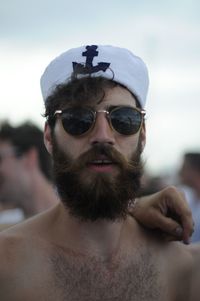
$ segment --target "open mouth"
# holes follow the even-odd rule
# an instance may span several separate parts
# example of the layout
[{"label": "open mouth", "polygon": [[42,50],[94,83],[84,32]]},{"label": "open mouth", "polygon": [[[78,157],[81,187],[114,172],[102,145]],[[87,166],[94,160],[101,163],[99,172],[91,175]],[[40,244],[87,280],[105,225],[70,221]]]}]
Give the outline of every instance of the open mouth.
[{"label": "open mouth", "polygon": [[90,163],[90,164],[99,165],[108,165],[113,164],[113,162],[109,160],[103,159],[98,159],[100,160],[95,160]]},{"label": "open mouth", "polygon": [[88,165],[89,169],[96,172],[111,172],[116,164],[112,160],[105,158],[99,158],[101,159],[96,159],[91,161]]}]

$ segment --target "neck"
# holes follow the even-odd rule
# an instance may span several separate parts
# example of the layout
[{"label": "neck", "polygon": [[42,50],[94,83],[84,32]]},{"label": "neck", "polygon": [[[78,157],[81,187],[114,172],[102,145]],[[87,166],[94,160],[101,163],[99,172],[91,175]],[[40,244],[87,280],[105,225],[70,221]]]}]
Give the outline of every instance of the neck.
[{"label": "neck", "polygon": [[111,221],[103,220],[99,220],[94,222],[86,221],[82,221],[79,219],[70,215],[69,211],[65,208],[63,204],[60,204],[58,210],[57,217],[57,221],[58,227],[56,227],[57,231],[57,238],[59,242],[66,242],[64,247],[78,253],[83,254],[89,254],[95,256],[102,257],[106,257],[112,254],[117,252],[122,238],[122,234],[126,220]]}]

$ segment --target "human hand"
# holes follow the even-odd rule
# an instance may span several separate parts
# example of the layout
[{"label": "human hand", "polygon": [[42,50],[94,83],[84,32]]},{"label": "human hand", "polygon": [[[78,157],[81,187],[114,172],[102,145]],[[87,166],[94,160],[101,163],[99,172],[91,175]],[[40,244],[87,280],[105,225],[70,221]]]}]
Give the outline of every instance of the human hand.
[{"label": "human hand", "polygon": [[171,186],[151,195],[138,198],[134,204],[130,208],[130,214],[139,222],[148,228],[161,230],[167,240],[183,240],[184,243],[189,244],[191,236],[193,232],[194,225],[191,211],[183,194],[176,188]]}]

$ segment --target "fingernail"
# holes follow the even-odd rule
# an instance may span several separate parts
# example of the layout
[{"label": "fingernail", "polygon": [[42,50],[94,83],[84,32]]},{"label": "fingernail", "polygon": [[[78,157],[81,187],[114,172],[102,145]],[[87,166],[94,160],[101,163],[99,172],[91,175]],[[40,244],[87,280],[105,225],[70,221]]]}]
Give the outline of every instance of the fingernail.
[{"label": "fingernail", "polygon": [[183,243],[187,245],[191,244],[190,243],[190,240],[188,239],[189,240],[184,240]]},{"label": "fingernail", "polygon": [[183,229],[181,227],[177,227],[175,230],[175,232],[177,236],[181,236],[183,233]]}]

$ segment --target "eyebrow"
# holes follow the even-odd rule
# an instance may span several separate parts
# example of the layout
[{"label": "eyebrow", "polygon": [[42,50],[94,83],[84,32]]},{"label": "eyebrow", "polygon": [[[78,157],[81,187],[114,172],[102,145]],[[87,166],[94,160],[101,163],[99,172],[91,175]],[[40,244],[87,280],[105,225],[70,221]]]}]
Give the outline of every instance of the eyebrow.
[{"label": "eyebrow", "polygon": [[106,105],[104,109],[110,112],[112,110],[119,107],[128,107],[133,108],[133,106],[129,105],[122,105],[118,104],[120,105]]}]

